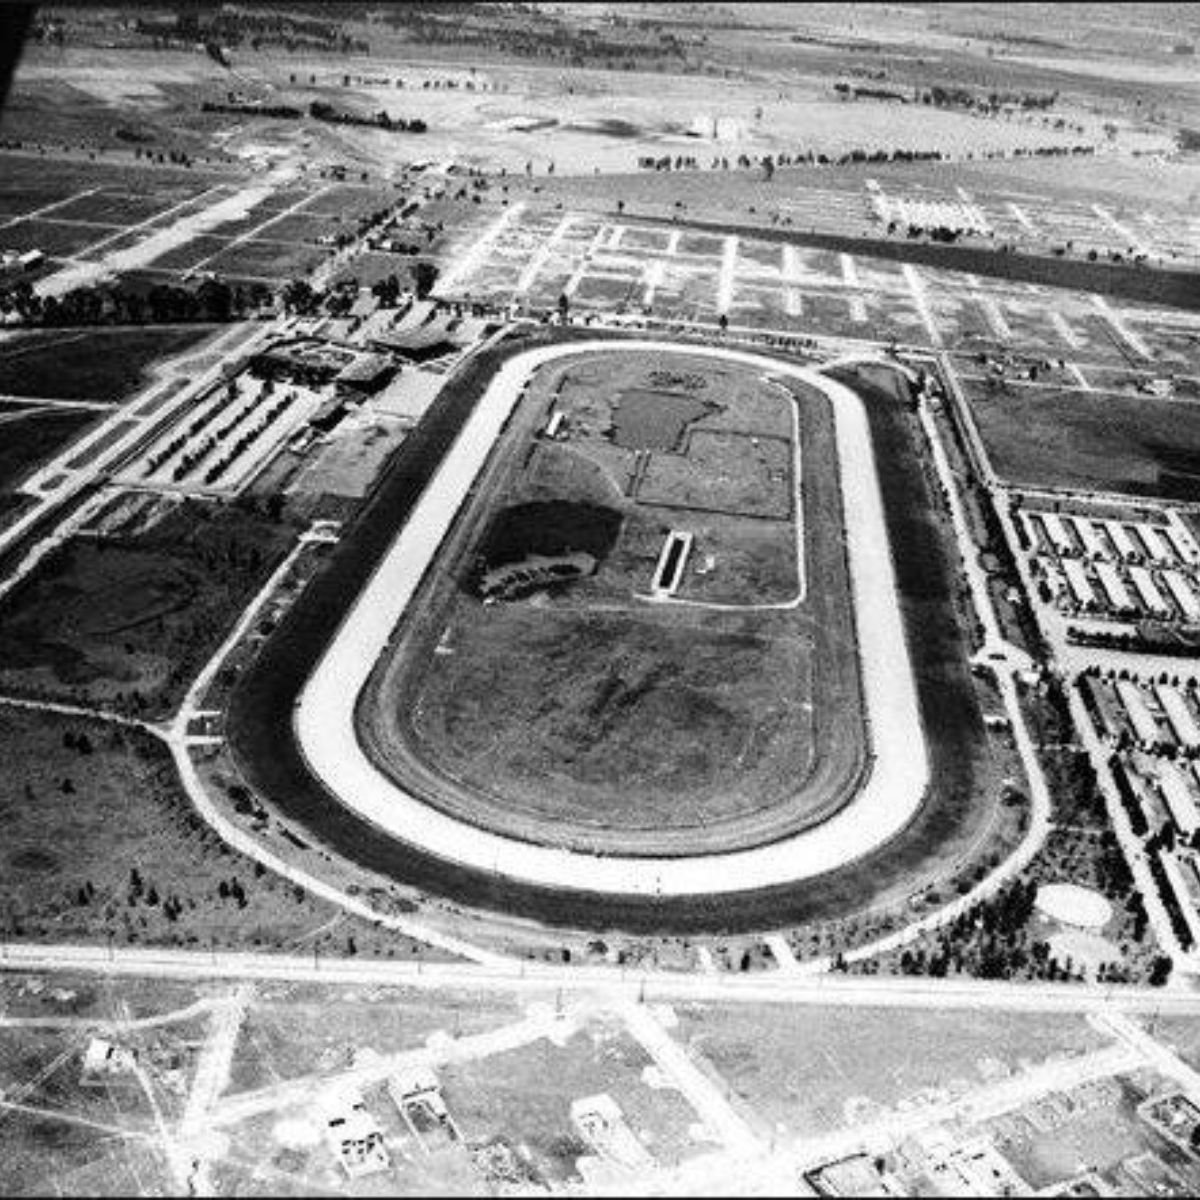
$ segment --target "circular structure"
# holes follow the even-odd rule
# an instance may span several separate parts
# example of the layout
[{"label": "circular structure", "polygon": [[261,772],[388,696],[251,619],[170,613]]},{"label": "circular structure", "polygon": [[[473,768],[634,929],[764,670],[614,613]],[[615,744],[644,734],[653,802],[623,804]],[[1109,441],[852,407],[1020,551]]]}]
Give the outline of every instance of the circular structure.
[{"label": "circular structure", "polygon": [[1112,917],[1112,907],[1108,900],[1098,892],[1075,884],[1060,883],[1041,886],[1038,890],[1035,902],[1037,909],[1046,915],[1066,925],[1081,929],[1093,930],[1102,928]]},{"label": "circular structure", "polygon": [[395,638],[471,489],[478,484],[493,448],[539,367],[567,356],[679,352],[673,343],[595,341],[537,349],[512,358],[497,372],[402,528],[356,600],[301,692],[295,714],[295,731],[309,769],[346,806],[378,828],[447,862],[541,886],[628,896],[681,896],[758,891],[825,874],[885,844],[918,813],[929,781],[929,762],[897,595],[880,487],[863,403],[855,393],[814,371],[748,352],[689,346],[685,356],[752,368],[820,390],[834,414],[835,447],[844,498],[845,546],[853,603],[870,758],[863,783],[846,803],[816,824],[743,849],[702,853],[601,854],[524,839],[475,823],[430,802],[380,768],[362,746],[356,716],[367,681]]},{"label": "circular structure", "polygon": [[823,393],[793,380],[787,388],[760,370],[676,351],[573,355],[536,370],[357,704],[360,741],[380,770],[442,812],[520,840],[609,855],[682,856],[750,848],[819,824],[852,798],[869,768],[831,407]]}]

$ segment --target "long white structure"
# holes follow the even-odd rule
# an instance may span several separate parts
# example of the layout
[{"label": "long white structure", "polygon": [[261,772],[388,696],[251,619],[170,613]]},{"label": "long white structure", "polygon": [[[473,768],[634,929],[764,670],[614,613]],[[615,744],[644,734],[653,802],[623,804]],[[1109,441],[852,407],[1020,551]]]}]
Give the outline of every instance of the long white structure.
[{"label": "long white structure", "polygon": [[1174,562],[1174,554],[1162,537],[1159,529],[1146,523],[1139,523],[1136,528],[1139,535],[1146,546],[1152,560],[1160,565]]},{"label": "long white structure", "polygon": [[1184,562],[1194,565],[1200,564],[1200,546],[1191,532],[1187,527],[1177,510],[1171,509],[1167,511],[1169,526],[1169,535],[1174,546]]},{"label": "long white structure", "polygon": [[1103,558],[1108,552],[1097,530],[1090,520],[1072,515],[1071,520],[1080,538],[1086,554]]},{"label": "long white structure", "polygon": [[1164,581],[1187,621],[1200,621],[1200,601],[1183,575],[1175,570],[1165,570],[1162,575]]},{"label": "long white structure", "polygon": [[1170,607],[1155,583],[1150,573],[1144,566],[1134,565],[1129,568],[1130,579],[1146,607],[1155,615],[1167,615],[1170,611]]},{"label": "long white structure", "polygon": [[1155,687],[1155,691],[1164,712],[1176,736],[1181,743],[1190,748],[1200,747],[1200,728],[1182,694],[1173,685],[1158,683]]},{"label": "long white structure", "polygon": [[1114,564],[1109,561],[1101,560],[1095,564],[1098,577],[1112,607],[1118,611],[1133,608],[1133,602]]},{"label": "long white structure", "polygon": [[1134,542],[1125,526],[1118,521],[1109,520],[1104,523],[1108,530],[1116,550],[1125,559],[1133,559],[1141,557],[1141,549]]},{"label": "long white structure", "polygon": [[652,594],[658,598],[666,598],[674,594],[680,584],[693,541],[693,536],[690,532],[673,530],[665,540],[656,568],[652,585]]},{"label": "long white structure", "polygon": [[1054,545],[1060,555],[1068,556],[1076,553],[1076,547],[1069,533],[1060,516],[1053,512],[1041,512],[1040,515]]},{"label": "long white structure", "polygon": [[1026,510],[1020,510],[1017,517],[1023,524],[1027,534],[1030,546],[1035,552],[1048,552],[1050,548],[1048,537],[1036,519],[1034,514]]},{"label": "long white structure", "polygon": [[1139,688],[1131,681],[1122,679],[1116,682],[1116,690],[1132,723],[1135,735],[1140,742],[1153,744],[1161,741],[1162,737],[1159,727],[1150,712]]},{"label": "long white structure", "polygon": [[1096,601],[1095,592],[1080,560],[1073,558],[1063,558],[1060,563],[1064,571],[1072,594],[1077,604],[1085,608],[1094,606]]},{"label": "long white structure", "polygon": [[[512,358],[499,370],[310,677],[295,707],[295,732],[310,767],[342,803],[387,832],[438,857],[483,871],[545,886],[629,895],[678,895],[730,893],[786,883],[818,875],[859,858],[895,836],[917,814],[929,783],[929,762],[901,615],[873,449],[862,401],[854,392],[812,370],[741,351],[642,340],[579,342],[534,350]],[[797,379],[824,392],[832,405],[845,504],[844,519],[873,768],[856,796],[827,821],[793,836],[752,850],[677,858],[605,857],[513,839],[457,820],[412,795],[370,761],[358,739],[354,712],[361,690],[409,604],[530,376],[546,363],[569,356],[628,353],[654,351],[709,357]]]},{"label": "long white structure", "polygon": [[1161,761],[1157,768],[1159,789],[1172,818],[1180,833],[1190,837],[1200,825],[1200,809],[1197,804],[1197,799],[1183,773],[1173,762]]}]

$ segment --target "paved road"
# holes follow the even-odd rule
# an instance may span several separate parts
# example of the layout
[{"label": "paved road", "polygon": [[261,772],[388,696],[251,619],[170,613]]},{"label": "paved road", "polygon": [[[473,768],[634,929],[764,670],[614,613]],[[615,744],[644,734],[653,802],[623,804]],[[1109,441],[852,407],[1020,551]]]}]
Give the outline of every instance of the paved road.
[{"label": "paved road", "polygon": [[698,1068],[686,1052],[665,1030],[648,1006],[627,1001],[619,1009],[630,1032],[678,1088],[709,1128],[730,1152],[754,1154],[763,1150],[761,1141],[739,1113],[735,1111],[719,1086]]},{"label": "paved road", "polygon": [[1189,988],[1159,989],[1135,986],[998,982],[964,979],[928,979],[916,977],[859,977],[836,974],[807,976],[775,971],[744,975],[677,972],[510,962],[498,965],[396,962],[392,960],[333,959],[241,952],[205,952],[180,949],[59,945],[47,946],[0,943],[0,969],[25,973],[76,973],[204,981],[232,979],[398,987],[432,990],[448,989],[547,996],[557,992],[600,991],[616,1002],[622,999],[724,1003],[780,1003],[792,1005],[947,1010],[1088,1013],[1105,1011],[1200,1016],[1200,991]]},{"label": "paved road", "polygon": [[[812,371],[743,351],[648,341],[599,341],[549,347],[515,357],[501,369],[306,685],[296,711],[296,735],[315,774],[345,803],[379,827],[446,860],[536,884],[629,895],[693,895],[754,890],[820,874],[859,857],[902,830],[919,806],[929,779],[927,753],[904,632],[871,441],[862,402],[854,392]],[[759,849],[688,858],[603,858],[561,848],[528,844],[477,828],[431,808],[380,771],[361,749],[355,721],[355,701],[446,535],[465,496],[534,370],[553,359],[584,353],[624,353],[653,350],[731,360],[776,375],[789,375],[826,393],[834,409],[860,651],[875,763],[870,779],[851,803],[818,827]]]}]

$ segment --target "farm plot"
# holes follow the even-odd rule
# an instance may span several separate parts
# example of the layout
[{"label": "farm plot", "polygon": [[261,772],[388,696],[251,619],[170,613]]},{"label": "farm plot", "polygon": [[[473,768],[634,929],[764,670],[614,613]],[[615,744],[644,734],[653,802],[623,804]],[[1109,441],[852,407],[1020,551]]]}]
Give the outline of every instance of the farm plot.
[{"label": "farm plot", "polygon": [[156,188],[153,192],[111,191],[99,191],[74,198],[54,210],[54,218],[60,220],[73,220],[114,225],[123,227],[142,223],[166,211],[179,202],[169,189],[163,192]]},{"label": "farm plot", "polygon": [[[153,202],[147,198],[145,190],[148,169],[139,165],[76,161],[17,154],[0,154],[0,176],[5,182],[0,208],[1,212],[26,213],[94,191],[138,195],[138,209],[150,202],[164,209],[203,192],[216,182],[215,177],[194,169],[183,171],[157,167],[153,169]],[[113,224],[131,224],[133,220],[113,217]]]},{"label": "farm plot", "polygon": [[225,238],[210,234],[203,234],[194,237],[172,248],[151,261],[149,268],[162,271],[181,271],[195,267],[225,249],[228,243]]},{"label": "farm plot", "polygon": [[220,250],[205,264],[206,268],[224,275],[275,280],[281,280],[308,273],[327,256],[328,251],[308,246],[270,240],[251,239]]},{"label": "farm plot", "polygon": [[62,399],[78,399],[117,403],[134,393],[146,380],[153,365],[193,348],[213,334],[215,326],[200,325],[130,329],[43,330],[13,333],[0,342],[0,393]]},{"label": "farm plot", "polygon": [[388,189],[350,186],[334,186],[314,196],[297,211],[310,215],[325,217],[335,216],[346,221],[350,221],[396,204],[401,197],[397,191]]},{"label": "farm plot", "polygon": [[798,321],[803,312],[803,306],[798,296],[788,296],[781,288],[742,284],[737,287],[734,300],[727,311],[732,325],[777,329],[802,324],[813,332],[819,332],[808,320]]},{"label": "farm plot", "polygon": [[76,224],[46,219],[22,219],[0,231],[0,244],[6,249],[22,252],[37,249],[49,256],[68,257],[119,232],[121,227],[116,225]]},{"label": "farm plot", "polygon": [[851,292],[797,290],[797,296],[800,308],[799,321],[793,320],[801,328],[823,336],[875,339],[880,337],[879,327],[869,318],[865,300]]},{"label": "farm plot", "polygon": [[271,220],[260,227],[256,235],[256,239],[280,242],[292,242],[315,243],[320,236],[333,235],[346,228],[346,223],[334,217],[313,216],[302,213],[290,213]]}]

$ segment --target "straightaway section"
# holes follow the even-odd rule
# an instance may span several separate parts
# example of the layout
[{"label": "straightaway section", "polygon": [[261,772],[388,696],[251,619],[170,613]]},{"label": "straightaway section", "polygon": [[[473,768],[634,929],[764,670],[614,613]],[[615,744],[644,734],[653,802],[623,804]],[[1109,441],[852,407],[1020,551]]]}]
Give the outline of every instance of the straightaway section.
[{"label": "straightaway section", "polygon": [[[549,887],[624,895],[702,895],[753,891],[823,874],[864,856],[897,835],[917,813],[929,783],[929,762],[904,632],[870,433],[863,402],[853,391],[811,370],[743,351],[640,340],[581,342],[543,348],[514,357],[501,368],[322,657],[299,697],[294,720],[296,738],[310,768],[340,802],[388,833],[435,856],[478,870]],[[647,351],[713,358],[789,376],[823,392],[833,408],[862,675],[873,766],[867,782],[854,799],[822,825],[753,850],[675,858],[599,856],[520,841],[460,821],[412,796],[371,762],[359,742],[354,718],[357,699],[439,550],[469,490],[535,370],[564,356]]]}]

